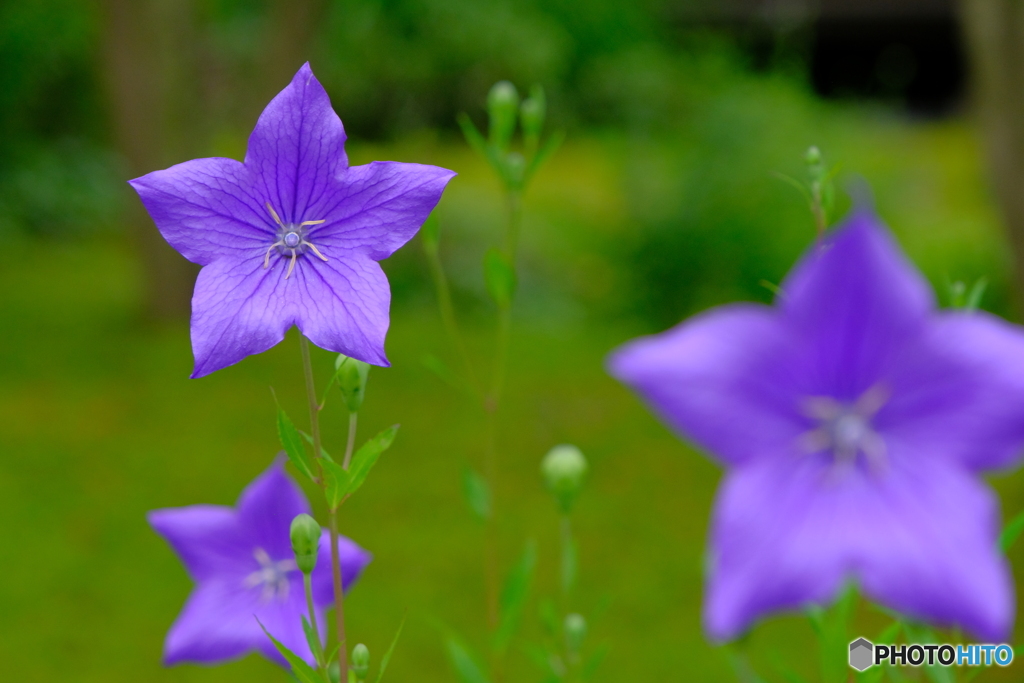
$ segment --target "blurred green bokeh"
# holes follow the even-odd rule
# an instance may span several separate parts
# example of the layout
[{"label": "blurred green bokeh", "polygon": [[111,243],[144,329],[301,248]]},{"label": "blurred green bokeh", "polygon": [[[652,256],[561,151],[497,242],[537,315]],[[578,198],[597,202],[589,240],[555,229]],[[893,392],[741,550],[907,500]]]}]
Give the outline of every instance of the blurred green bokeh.
[{"label": "blurred green bokeh", "polygon": [[[453,116],[463,110],[480,121],[486,89],[499,78],[547,88],[554,126],[569,129],[569,141],[538,177],[526,198],[520,295],[516,303],[508,405],[501,428],[500,555],[508,565],[529,538],[539,543],[538,596],[557,592],[557,512],[538,476],[539,459],[556,443],[575,443],[591,460],[591,478],[577,505],[582,574],[579,602],[592,608],[590,643],[611,648],[595,680],[716,681],[731,677],[726,655],[703,639],[699,624],[703,545],[719,470],[668,432],[602,370],[606,351],[634,335],[659,331],[708,306],[738,299],[764,301],[814,235],[805,200],[774,173],[803,177],[803,151],[815,143],[839,169],[839,187],[870,188],[878,211],[945,301],[949,281],[989,279],[983,307],[1008,315],[1010,266],[972,123],[961,116],[915,120],[888,103],[822,102],[809,89],[798,45],[758,69],[732,36],[667,21],[667,4],[648,1],[339,0],[328,4],[312,49],[313,65],[347,126],[351,163],[388,159],[439,164],[459,172],[438,209],[444,257],[474,350],[487,348],[492,317],[479,264],[503,223],[501,188],[458,136]],[[176,557],[143,520],[148,509],[202,503],[229,504],[278,451],[270,386],[297,419],[303,407],[297,339],[200,381],[192,381],[187,322],[144,322],[143,269],[124,218],[134,198],[123,190],[126,161],[119,155],[104,89],[104,3],[41,0],[0,6],[0,287],[0,567],[0,667],[7,681],[283,681],[283,672],[256,657],[218,668],[159,666],[162,639],[190,588]],[[421,365],[424,352],[450,358],[418,240],[384,263],[395,293],[387,370],[373,370],[361,433],[401,422],[400,436],[360,495],[343,508],[342,529],[375,555],[349,602],[350,637],[381,655],[406,608],[410,617],[387,680],[453,681],[441,645],[445,626],[476,634],[483,622],[482,533],[460,497],[460,471],[479,460],[484,427],[476,411]],[[216,87],[203,112],[205,153],[239,157],[260,105],[246,86],[270,95],[285,83],[261,83],[261,40],[272,30],[270,2],[195,1],[196,41],[188,46]],[[776,681],[776,657],[812,676],[811,629],[800,617],[783,617],[757,629],[748,643],[754,662]],[[1024,508],[1024,486],[1017,477],[997,481],[1008,513]],[[345,415],[338,400],[324,416],[327,444],[343,443]],[[513,647],[509,681],[540,680],[526,657]],[[886,620],[865,610],[858,623],[870,637]],[[533,599],[522,631],[525,641],[538,634]],[[333,359],[319,351],[313,361],[326,379]]]}]

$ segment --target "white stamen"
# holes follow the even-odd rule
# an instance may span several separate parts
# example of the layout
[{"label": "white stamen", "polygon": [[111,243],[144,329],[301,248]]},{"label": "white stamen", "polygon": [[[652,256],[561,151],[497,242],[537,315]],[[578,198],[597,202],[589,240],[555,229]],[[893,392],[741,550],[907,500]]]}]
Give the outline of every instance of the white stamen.
[{"label": "white stamen", "polygon": [[329,261],[312,243],[304,240],[301,244],[307,246],[312,249],[315,254],[325,262]]},{"label": "white stamen", "polygon": [[291,259],[286,275],[285,279],[287,280],[293,272],[295,266],[297,254],[297,252],[294,248],[291,253]]}]

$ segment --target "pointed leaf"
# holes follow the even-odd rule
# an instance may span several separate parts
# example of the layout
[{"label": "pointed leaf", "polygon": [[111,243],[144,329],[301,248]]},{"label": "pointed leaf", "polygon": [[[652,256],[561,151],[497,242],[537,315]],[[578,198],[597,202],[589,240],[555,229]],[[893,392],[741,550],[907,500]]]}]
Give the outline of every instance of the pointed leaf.
[{"label": "pointed leaf", "polygon": [[582,674],[583,681],[586,681],[593,677],[594,674],[607,654],[609,649],[607,645],[602,645],[588,658],[583,667]]},{"label": "pointed leaf", "polygon": [[535,545],[532,541],[527,543],[522,555],[510,572],[505,581],[499,600],[499,623],[494,635],[493,647],[499,653],[505,651],[519,623],[522,612],[526,602],[536,565],[537,557]]},{"label": "pointed leaf", "polygon": [[516,287],[516,278],[514,269],[503,252],[493,247],[485,254],[484,265],[485,282],[489,293],[498,306],[503,309],[510,307]]},{"label": "pointed leaf", "polygon": [[541,147],[530,162],[524,174],[524,184],[529,182],[533,176],[554,153],[561,145],[565,138],[565,131],[555,131]]},{"label": "pointed leaf", "polygon": [[272,636],[258,619],[256,619],[263,631],[281,654],[288,662],[291,666],[293,675],[302,683],[323,683],[323,680],[317,672],[303,659],[294,653]]},{"label": "pointed leaf", "polygon": [[283,409],[278,406],[278,418],[277,422],[279,438],[283,447],[289,458],[300,472],[310,478],[315,480],[315,465],[302,444],[302,438],[299,432]]},{"label": "pointed leaf", "polygon": [[482,669],[465,645],[457,637],[450,636],[446,642],[449,658],[461,683],[490,683]]},{"label": "pointed leaf", "polygon": [[400,426],[396,424],[384,430],[366,442],[355,454],[349,472],[351,479],[345,496],[351,495],[361,487],[381,454],[390,447]]},{"label": "pointed leaf", "polygon": [[406,619],[404,615],[388,649],[383,656],[375,683],[380,683],[381,680],[399,639]]},{"label": "pointed leaf", "polygon": [[485,479],[471,468],[467,467],[463,471],[463,493],[472,512],[481,520],[489,519],[491,512],[491,497],[489,487]]},{"label": "pointed leaf", "polygon": [[966,310],[971,311],[977,310],[980,304],[981,299],[987,287],[988,282],[986,278],[982,277],[973,285],[967,298],[964,307]]},{"label": "pointed leaf", "polygon": [[[300,434],[303,438],[310,446],[314,445],[312,436],[305,431],[299,430]],[[333,458],[327,453],[325,449],[321,445],[321,457],[327,460],[333,461]]]},{"label": "pointed leaf", "polygon": [[308,644],[315,657],[318,661],[327,661],[322,659],[323,651],[323,646],[317,637],[317,633],[313,628],[307,617],[303,615],[302,620],[303,630]]},{"label": "pointed leaf", "polygon": [[456,119],[467,141],[473,149],[485,158],[499,176],[507,182],[507,175],[499,151],[485,139],[467,114],[461,112]]},{"label": "pointed leaf", "polygon": [[329,507],[333,511],[342,503],[347,493],[351,487],[351,476],[350,472],[345,470],[341,465],[332,461],[324,460],[322,464],[326,482],[326,496]]}]

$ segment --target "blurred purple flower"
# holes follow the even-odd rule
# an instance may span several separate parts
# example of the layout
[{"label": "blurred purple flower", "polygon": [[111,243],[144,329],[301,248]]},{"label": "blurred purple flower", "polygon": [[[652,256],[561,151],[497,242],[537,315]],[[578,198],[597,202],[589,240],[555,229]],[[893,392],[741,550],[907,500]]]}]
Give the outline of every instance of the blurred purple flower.
[{"label": "blurred purple flower", "polygon": [[712,523],[704,614],[705,629],[714,640],[733,639],[766,613],[832,601],[845,581],[854,579],[868,597],[911,617],[965,628],[983,639],[998,641],[1010,635],[1015,602],[1010,572],[996,545],[1000,522],[996,498],[979,479],[978,472],[1014,465],[1024,443],[1024,332],[984,312],[936,311],[931,291],[873,215],[861,210],[804,257],[787,279],[776,307],[737,303],[711,310],[662,334],[629,342],[610,357],[610,373],[634,388],[675,429],[715,455],[729,470],[718,494]]},{"label": "blurred purple flower", "polygon": [[[259,626],[260,622],[282,643],[312,664],[314,660],[302,629],[302,616],[308,617],[301,574],[296,567],[290,541],[290,523],[297,514],[310,512],[309,504],[299,487],[285,473],[281,463],[276,463],[254,480],[243,492],[236,507],[201,505],[151,511],[147,516],[150,525],[170,543],[197,585],[165,639],[164,665],[182,662],[213,663],[241,656],[254,649],[283,666],[288,666]],[[325,530],[321,540],[318,561],[311,578],[320,634],[325,634],[324,609],[333,602],[329,533]],[[369,554],[348,538],[338,538],[344,587],[348,589],[371,559]]]},{"label": "blurred purple flower", "polygon": [[251,134],[244,163],[225,158],[195,159],[130,181],[165,239],[189,260],[202,265],[192,302],[192,344],[196,363],[192,376],[198,378],[275,346],[294,323],[315,345],[377,365],[388,365],[383,346],[389,320],[390,289],[379,263],[412,238],[439,200],[454,172],[433,166],[385,161],[350,168],[344,148],[346,133],[325,92],[307,63],[265,109]]}]

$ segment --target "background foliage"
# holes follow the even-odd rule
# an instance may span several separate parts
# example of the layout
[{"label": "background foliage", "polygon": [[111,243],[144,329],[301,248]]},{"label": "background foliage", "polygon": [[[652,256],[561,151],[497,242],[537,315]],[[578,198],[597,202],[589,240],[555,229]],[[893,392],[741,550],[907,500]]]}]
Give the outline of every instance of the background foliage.
[{"label": "background foliage", "polygon": [[[771,26],[723,30],[690,21],[678,5],[656,1],[338,0],[328,3],[308,50],[349,133],[352,163],[389,159],[440,164],[460,172],[439,208],[443,250],[474,345],[487,343],[490,310],[479,265],[502,220],[500,188],[461,140],[454,121],[461,110],[481,122],[486,89],[497,79],[546,86],[554,126],[568,129],[568,141],[526,195],[523,256],[503,443],[502,558],[509,565],[529,538],[537,539],[541,560],[538,593],[556,593],[556,512],[538,477],[539,458],[555,443],[576,442],[591,459],[591,481],[578,506],[576,525],[584,567],[580,601],[603,606],[589,637],[611,647],[596,680],[720,680],[730,675],[726,655],[703,640],[699,622],[703,542],[718,471],[662,427],[601,369],[606,350],[635,334],[658,331],[707,306],[738,299],[765,301],[814,232],[803,198],[772,173],[802,176],[802,151],[817,143],[854,195],[868,195],[944,300],[948,281],[989,278],[983,307],[1010,314],[1009,261],[985,178],[975,127],[962,111],[939,117],[910,116],[898,100],[821,100],[808,85],[805,39],[793,31],[767,52],[754,47]],[[201,381],[191,381],[187,322],[146,321],[142,263],[126,218],[136,200],[123,189],[127,166],[111,118],[106,5],[66,0],[0,3],[0,185],[0,525],[0,567],[0,662],[20,681],[283,681],[281,670],[255,657],[223,668],[159,668],[161,641],[190,586],[171,550],[144,524],[146,509],[204,502],[229,504],[277,452],[271,384],[294,413],[302,408],[297,340]],[[427,682],[453,679],[442,649],[442,623],[471,634],[482,619],[480,531],[461,500],[459,475],[464,463],[475,460],[482,427],[473,410],[420,365],[423,352],[447,352],[421,250],[415,241],[385,264],[396,296],[388,348],[394,368],[372,372],[363,433],[401,421],[402,433],[362,495],[345,508],[343,531],[372,551],[375,559],[348,602],[352,636],[382,653],[406,607],[411,615],[388,677]],[[194,123],[205,153],[241,157],[248,132],[267,97],[285,84],[264,82],[265,47],[276,26],[271,1],[195,0],[188,51],[201,85]],[[776,657],[814,672],[810,627],[794,616],[757,629],[749,645],[760,668],[773,673]],[[1024,487],[1014,478],[997,481],[1008,513],[1024,508]],[[344,415],[325,416],[327,442],[344,439]],[[513,681],[536,678],[527,658],[514,656]],[[869,636],[886,620],[865,612],[857,622]],[[332,358],[319,352],[314,359],[326,377]]]}]

